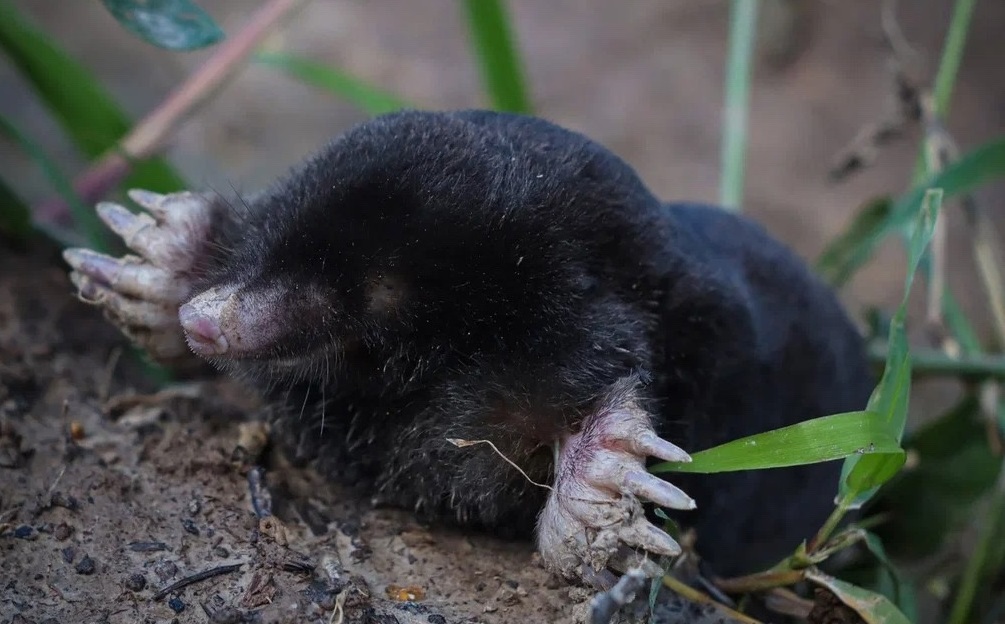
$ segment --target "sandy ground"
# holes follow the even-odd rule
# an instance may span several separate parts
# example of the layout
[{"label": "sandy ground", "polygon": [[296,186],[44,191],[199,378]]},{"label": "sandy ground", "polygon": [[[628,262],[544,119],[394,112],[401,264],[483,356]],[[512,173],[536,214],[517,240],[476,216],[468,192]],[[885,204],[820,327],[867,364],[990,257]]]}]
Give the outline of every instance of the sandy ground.
[{"label": "sandy ground", "polygon": [[[407,513],[371,509],[366,502],[312,481],[311,473],[279,467],[265,476],[279,526],[261,526],[252,509],[247,466],[233,457],[246,417],[254,408],[247,392],[221,381],[186,386],[173,395],[128,399],[151,390],[111,329],[73,298],[57,258],[3,254],[0,263],[0,622],[329,621],[341,607],[347,622],[576,621],[589,594],[557,583],[540,568],[530,546],[418,526]],[[514,0],[512,5],[538,113],[601,140],[633,164],[657,193],[668,198],[715,200],[718,177],[718,149],[727,3],[678,0]],[[888,148],[874,167],[844,184],[830,184],[825,176],[832,159],[862,127],[883,115],[890,97],[877,3],[867,0],[807,2],[789,37],[776,20],[767,25],[773,50],[790,43],[788,57],[765,56],[757,66],[752,100],[746,211],[812,260],[867,199],[903,188],[916,154],[916,135]],[[448,0],[317,0],[269,43],[339,65],[427,107],[451,108],[483,105],[456,5]],[[182,128],[168,154],[195,187],[254,189],[363,115],[348,105],[264,68],[251,66]],[[146,113],[208,54],[171,54],[146,47],[118,28],[97,3],[42,3],[17,1],[98,76],[136,117]],[[964,149],[1005,130],[1005,82],[999,66],[1005,5],[988,1],[979,4],[948,126]],[[72,172],[82,164],[10,69],[0,64],[0,113],[19,122]],[[901,294],[903,253],[892,244],[843,293],[856,313],[867,305],[892,306]],[[936,65],[951,1],[913,0],[901,11],[902,27],[931,69]],[[973,274],[963,220],[950,215],[951,284],[984,331],[988,320]],[[43,174],[12,149],[0,151],[0,169],[30,201],[48,194]],[[921,387],[914,418],[931,415],[952,399],[955,388],[944,383]],[[251,3],[241,0],[204,3],[231,33],[246,19]],[[154,600],[155,593],[190,575],[231,565],[235,568]],[[1000,228],[1005,228],[1001,184],[980,194]],[[422,601],[398,601],[409,592],[422,591]]]}]

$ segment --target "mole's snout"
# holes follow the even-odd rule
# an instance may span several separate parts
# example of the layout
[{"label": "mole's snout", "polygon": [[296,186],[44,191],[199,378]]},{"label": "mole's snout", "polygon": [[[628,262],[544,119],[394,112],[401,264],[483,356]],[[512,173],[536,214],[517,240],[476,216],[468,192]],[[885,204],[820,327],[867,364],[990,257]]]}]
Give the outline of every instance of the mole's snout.
[{"label": "mole's snout", "polygon": [[190,348],[198,355],[206,357],[225,354],[229,348],[229,344],[218,323],[214,318],[187,302],[179,310],[179,319]]},{"label": "mole's snout", "polygon": [[224,331],[225,319],[235,317],[234,312],[237,303],[236,288],[218,287],[206,291],[198,295],[180,307],[178,317],[190,348],[198,355],[205,357],[224,355],[230,350],[231,345]]},{"label": "mole's snout", "polygon": [[268,285],[251,287],[237,284],[223,284],[209,289],[195,296],[179,308],[178,318],[189,346],[196,355],[208,358],[221,356],[234,359],[260,357],[276,347],[290,332],[291,316],[287,307],[282,304],[285,291],[280,287]]}]

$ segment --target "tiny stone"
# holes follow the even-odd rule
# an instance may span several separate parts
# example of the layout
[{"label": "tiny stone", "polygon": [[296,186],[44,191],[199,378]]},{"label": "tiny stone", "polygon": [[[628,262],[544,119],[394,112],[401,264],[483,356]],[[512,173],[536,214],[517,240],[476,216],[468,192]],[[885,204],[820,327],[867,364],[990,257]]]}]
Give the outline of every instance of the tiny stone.
[{"label": "tiny stone", "polygon": [[71,546],[61,549],[61,555],[65,563],[69,564],[74,561],[76,555],[75,548]]},{"label": "tiny stone", "polygon": [[188,510],[191,515],[195,515],[199,513],[201,509],[201,503],[197,500],[193,499],[188,506]]},{"label": "tiny stone", "polygon": [[154,571],[161,581],[165,581],[175,576],[178,572],[177,566],[174,562],[164,561],[154,565]]},{"label": "tiny stone", "polygon": [[168,601],[168,605],[175,613],[179,613],[183,612],[186,606],[184,602],[178,597],[174,597]]},{"label": "tiny stone", "polygon": [[93,574],[96,569],[95,561],[88,555],[86,555],[76,564],[75,569],[78,574],[87,575]]},{"label": "tiny stone", "polygon": [[55,527],[53,531],[53,534],[56,539],[62,541],[68,539],[72,535],[73,531],[73,527],[65,523],[61,523]]},{"label": "tiny stone", "polygon": [[221,558],[226,558],[230,556],[229,551],[225,548],[221,546],[214,549],[214,553]]},{"label": "tiny stone", "polygon": [[124,582],[124,586],[129,590],[135,592],[142,591],[146,586],[146,580],[143,574],[138,573],[134,573],[127,578]]},{"label": "tiny stone", "polygon": [[185,531],[195,536],[199,536],[199,530],[196,526],[193,520],[189,518],[182,519],[182,524]]},{"label": "tiny stone", "polygon": [[16,527],[13,533],[14,537],[20,539],[33,540],[37,538],[38,534],[34,527],[27,525],[21,525]]},{"label": "tiny stone", "polygon": [[427,621],[431,624],[447,624],[447,620],[443,616],[434,614],[427,617]]}]

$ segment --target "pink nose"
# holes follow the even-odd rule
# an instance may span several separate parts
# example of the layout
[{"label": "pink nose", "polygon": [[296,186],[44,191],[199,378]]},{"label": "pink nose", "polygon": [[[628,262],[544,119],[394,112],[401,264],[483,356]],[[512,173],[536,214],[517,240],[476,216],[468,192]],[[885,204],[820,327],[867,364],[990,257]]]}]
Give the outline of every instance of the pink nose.
[{"label": "pink nose", "polygon": [[226,353],[229,348],[229,344],[221,329],[217,320],[187,303],[180,307],[179,312],[180,323],[186,335],[187,342],[192,350],[198,355],[207,357]]}]

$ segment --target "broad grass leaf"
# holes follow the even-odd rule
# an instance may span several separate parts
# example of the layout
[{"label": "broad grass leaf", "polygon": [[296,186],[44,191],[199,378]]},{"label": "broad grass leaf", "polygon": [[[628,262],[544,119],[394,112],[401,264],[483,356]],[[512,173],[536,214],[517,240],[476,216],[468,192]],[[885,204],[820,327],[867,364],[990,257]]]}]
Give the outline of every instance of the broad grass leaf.
[{"label": "broad grass leaf", "polygon": [[212,18],[196,4],[188,0],[101,0],[111,15],[125,28],[149,43],[162,48],[177,51],[187,51],[203,48],[214,44],[224,39],[224,33]]},{"label": "broad grass leaf", "polygon": [[370,115],[379,115],[403,109],[417,108],[391,93],[378,88],[338,70],[316,61],[281,52],[268,51],[256,53],[254,60],[259,64],[275,68],[305,83],[325,90],[345,99]]},{"label": "broad grass leaf", "polygon": [[[90,158],[96,158],[115,147],[117,141],[127,133],[132,122],[90,72],[59,48],[55,42],[31,25],[5,0],[0,0],[0,48],[33,88],[80,151]],[[181,190],[186,184],[163,159],[150,159],[135,163],[132,174],[125,179],[125,186],[132,188],[143,188],[162,193]]]},{"label": "broad grass leaf", "polygon": [[[903,297],[900,305],[890,324],[888,340],[888,353],[884,374],[871,396],[866,409],[880,415],[888,425],[890,434],[899,441],[902,437],[906,423],[911,383],[911,364],[905,325],[908,300],[916,272],[933,234],[941,206],[942,194],[940,188],[925,191],[925,199],[917,215],[913,234],[908,246],[908,266]],[[839,487],[838,500],[853,496],[852,508],[859,507],[875,494],[879,486],[896,474],[903,464],[904,459],[902,455],[878,455],[863,457],[852,456],[845,460]]]},{"label": "broad grass leaf", "polygon": [[898,441],[891,435],[885,422],[875,414],[867,412],[852,412],[813,419],[778,429],[735,440],[719,446],[693,454],[691,463],[664,462],[651,468],[652,472],[668,472],[711,473],[784,467],[841,459],[850,455],[900,452]]}]

